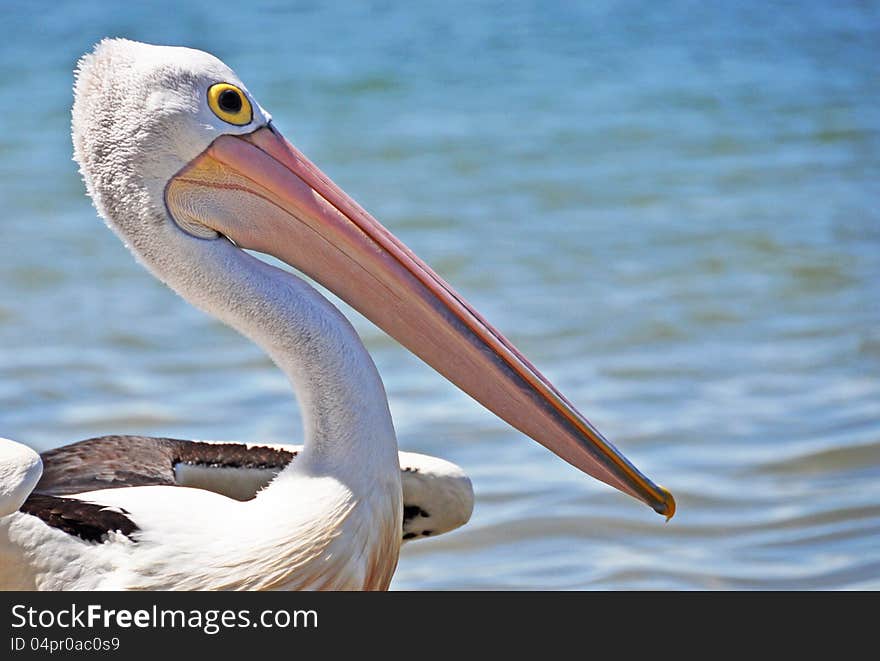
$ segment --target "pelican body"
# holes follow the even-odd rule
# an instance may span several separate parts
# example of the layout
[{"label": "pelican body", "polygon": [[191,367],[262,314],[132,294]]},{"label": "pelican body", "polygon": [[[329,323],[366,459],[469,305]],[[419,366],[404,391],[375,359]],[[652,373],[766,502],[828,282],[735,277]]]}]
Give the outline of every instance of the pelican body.
[{"label": "pelican body", "polygon": [[[217,58],[200,51],[113,39],[102,42],[78,63],[72,118],[74,153],[89,193],[100,215],[150,272],[189,302],[259,344],[290,380],[302,411],[304,442],[295,459],[282,463],[238,491],[185,465],[110,468],[95,454],[40,457],[11,440],[0,444],[0,586],[46,589],[387,589],[394,572],[403,535],[407,491],[431,495],[432,484],[452,484],[465,505],[444,527],[459,525],[469,514],[470,487],[453,470],[407,490],[385,391],[377,369],[349,321],[314,288],[294,274],[265,263],[243,249],[270,254],[327,287],[489,410],[584,472],[636,498],[668,517],[675,511],[671,493],[653,483],[607,441],[537,369],[450,286],[286,140],[237,75]],[[165,446],[159,442],[150,452],[162,458]],[[69,531],[71,518],[78,520],[81,534]],[[43,469],[56,477],[40,482]],[[129,475],[114,482],[107,475]]]}]

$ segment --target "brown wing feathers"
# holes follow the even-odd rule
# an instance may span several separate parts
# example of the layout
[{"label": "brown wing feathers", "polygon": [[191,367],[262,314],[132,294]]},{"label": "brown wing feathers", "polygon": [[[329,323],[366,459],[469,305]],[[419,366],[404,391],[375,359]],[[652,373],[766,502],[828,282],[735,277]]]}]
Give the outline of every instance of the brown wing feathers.
[{"label": "brown wing feathers", "polygon": [[174,467],[180,463],[216,467],[271,469],[280,470],[294,458],[293,452],[265,447],[249,447],[239,443],[209,443],[166,438],[115,435],[89,439],[42,453],[43,474],[34,491],[20,508],[21,512],[38,517],[48,525],[91,542],[103,542],[110,531],[117,531],[131,538],[138,528],[125,511],[106,507],[102,505],[62,496],[96,490],[149,485],[176,486]]}]

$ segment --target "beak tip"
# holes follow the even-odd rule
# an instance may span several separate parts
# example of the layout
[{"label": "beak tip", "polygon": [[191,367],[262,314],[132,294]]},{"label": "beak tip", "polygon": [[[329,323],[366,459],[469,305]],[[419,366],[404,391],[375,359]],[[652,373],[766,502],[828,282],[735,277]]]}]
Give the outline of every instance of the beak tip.
[{"label": "beak tip", "polygon": [[667,522],[674,517],[676,510],[676,503],[672,494],[665,488],[658,485],[660,491],[663,499],[661,503],[654,507],[655,511],[660,514],[665,516]]}]

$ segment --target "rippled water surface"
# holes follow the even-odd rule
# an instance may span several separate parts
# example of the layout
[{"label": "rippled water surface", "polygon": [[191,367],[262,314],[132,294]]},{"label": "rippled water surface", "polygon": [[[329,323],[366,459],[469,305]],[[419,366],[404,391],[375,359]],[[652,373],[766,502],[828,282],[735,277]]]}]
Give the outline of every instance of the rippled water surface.
[{"label": "rippled water surface", "polygon": [[77,57],[105,34],[210,49],[234,67],[292,140],[485,313],[643,470],[676,493],[680,513],[667,525],[647,508],[583,475],[483,410],[361,318],[353,316],[385,379],[402,448],[444,456],[464,466],[474,481],[478,500],[471,524],[447,537],[412,544],[402,553],[395,588],[880,588],[880,58],[880,12],[876,3],[552,3],[187,3],[123,9],[78,2],[34,12],[30,2],[0,7],[0,91],[4,119],[0,139],[0,434],[44,449],[101,433],[124,432],[220,439],[298,441],[299,419],[285,379],[255,346],[183,302],[145,272],[95,216],[69,156],[70,74]]}]

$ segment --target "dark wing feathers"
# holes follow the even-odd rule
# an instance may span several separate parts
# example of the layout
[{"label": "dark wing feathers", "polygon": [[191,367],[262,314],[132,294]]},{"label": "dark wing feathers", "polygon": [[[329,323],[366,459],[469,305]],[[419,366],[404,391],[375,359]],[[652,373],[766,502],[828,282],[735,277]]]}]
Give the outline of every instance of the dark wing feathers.
[{"label": "dark wing feathers", "polygon": [[34,491],[46,494],[68,494],[120,487],[174,484],[173,453],[174,440],[133,436],[104,436],[75,443],[41,453],[43,464],[43,474]]},{"label": "dark wing feathers", "polygon": [[32,493],[20,508],[21,512],[38,517],[48,525],[87,541],[101,542],[110,531],[117,531],[129,537],[139,528],[130,520],[124,510],[111,509],[98,504],[72,499],[43,494]]},{"label": "dark wing feathers", "polygon": [[64,496],[83,492],[126,487],[159,485],[176,486],[174,466],[181,463],[219,467],[251,468],[280,470],[296,456],[293,452],[265,447],[249,447],[239,443],[209,443],[166,438],[115,435],[89,439],[41,453],[44,473],[34,490],[21,507],[20,511],[37,517],[48,525],[87,541],[102,542],[110,531],[117,531],[129,537],[139,529],[125,511]]},{"label": "dark wing feathers", "polygon": [[266,447],[249,447],[240,443],[210,443],[167,438],[113,435],[90,439],[41,453],[44,470],[35,492],[58,495],[113,488],[157,485],[176,486],[174,467],[178,463],[222,467],[273,469],[280,470],[294,458],[294,452]]}]

